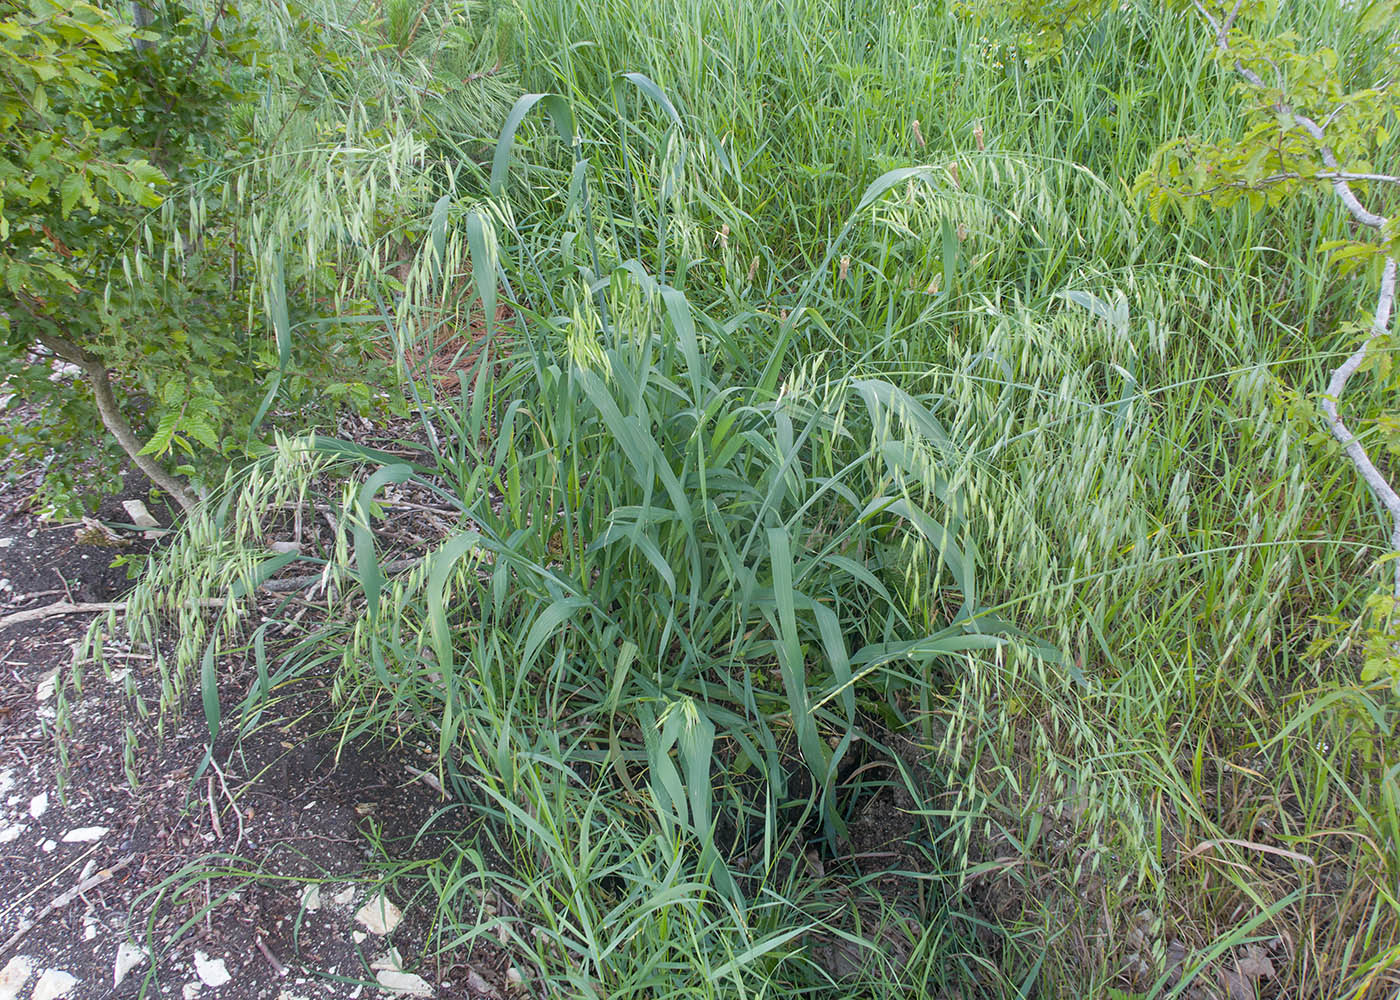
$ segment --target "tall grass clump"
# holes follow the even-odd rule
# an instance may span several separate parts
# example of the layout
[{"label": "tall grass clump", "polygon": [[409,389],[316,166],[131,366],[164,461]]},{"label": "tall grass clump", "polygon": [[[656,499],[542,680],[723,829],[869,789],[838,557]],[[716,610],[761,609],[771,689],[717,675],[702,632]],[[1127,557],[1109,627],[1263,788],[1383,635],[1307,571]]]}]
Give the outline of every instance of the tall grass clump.
[{"label": "tall grass clump", "polygon": [[[1083,33],[1064,60],[1028,66],[996,25],[974,23],[942,5],[806,0],[518,3],[507,49],[531,95],[499,109],[495,149],[454,160],[403,227],[415,255],[368,312],[407,360],[461,316],[482,316],[489,345],[451,388],[414,381],[431,450],[408,462],[320,439],[301,441],[230,488],[228,518],[259,524],[273,491],[315,481],[340,530],[317,566],[333,599],[326,623],[265,662],[269,681],[327,670],[342,734],[428,737],[452,800],[480,824],[435,866],[402,875],[434,912],[442,948],[503,934],[525,973],[581,995],[726,994],[1151,995],[1228,986],[1231,963],[1269,958],[1265,993],[1358,997],[1392,982],[1400,954],[1393,696],[1361,681],[1345,639],[1387,545],[1312,404],[1358,310],[1316,255],[1346,224],[1326,203],[1202,213],[1168,227],[1147,226],[1127,189],[1154,149],[1182,132],[1230,128],[1227,95],[1178,21],[1147,5],[1126,5]],[[138,588],[130,630],[276,568],[263,552],[190,533]],[[876,769],[899,794],[903,842],[922,860],[871,876],[841,854],[860,807],[851,785]],[[375,534],[401,487],[425,491],[455,520],[449,536],[396,575]],[[241,641],[235,613],[222,631],[184,622],[168,671]],[[1288,13],[1303,34],[1347,33],[1352,13],[1318,0]],[[185,560],[221,566],[211,578],[176,570]]]}]

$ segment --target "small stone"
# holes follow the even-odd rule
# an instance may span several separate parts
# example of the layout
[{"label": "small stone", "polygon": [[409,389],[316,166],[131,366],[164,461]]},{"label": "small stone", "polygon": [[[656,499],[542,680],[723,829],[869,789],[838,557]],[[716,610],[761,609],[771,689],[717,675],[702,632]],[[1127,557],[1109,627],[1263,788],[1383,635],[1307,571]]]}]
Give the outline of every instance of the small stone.
[{"label": "small stone", "polygon": [[353,886],[349,886],[332,896],[332,902],[337,905],[342,906],[348,906],[353,902],[355,891]]},{"label": "small stone", "polygon": [[402,912],[387,897],[380,893],[365,903],[355,915],[355,920],[371,933],[381,936],[392,932],[402,920]]},{"label": "small stone", "polygon": [[21,824],[14,824],[0,829],[0,844],[9,843],[17,840],[27,827]]},{"label": "small stone", "polygon": [[49,803],[47,792],[41,792],[31,798],[28,810],[31,818],[38,819],[47,811]]},{"label": "small stone", "polygon": [[54,668],[41,677],[36,686],[35,698],[39,702],[45,702],[54,695],[56,690],[58,669]]},{"label": "small stone", "polygon": [[157,529],[161,527],[160,523],[151,515],[143,502],[139,500],[122,500],[122,505],[135,526],[145,529]]},{"label": "small stone", "polygon": [[41,846],[41,850],[46,853],[51,853],[58,846],[56,841],[50,839],[46,839]]},{"label": "small stone", "polygon": [[196,1000],[200,995],[202,991],[202,987],[200,983],[196,982],[188,982],[182,988],[182,996],[183,1000]]},{"label": "small stone", "polygon": [[51,969],[44,972],[36,984],[32,994],[32,1000],[57,1000],[70,994],[79,981],[76,977],[63,970]]},{"label": "small stone", "polygon": [[319,910],[321,906],[321,888],[319,884],[309,884],[303,887],[301,895],[301,905],[308,912],[315,912]]},{"label": "small stone", "polygon": [[355,944],[360,944],[362,943],[369,937],[364,931],[356,931],[352,932],[352,938]]},{"label": "small stone", "polygon": [[109,832],[109,828],[98,826],[75,828],[64,835],[62,839],[63,843],[90,843],[98,841]]},{"label": "small stone", "polygon": [[28,980],[33,970],[32,960],[28,956],[18,955],[11,959],[0,972],[0,1000],[16,1000],[21,989]]},{"label": "small stone", "polygon": [[217,988],[231,981],[232,977],[227,970],[224,959],[210,959],[203,951],[196,951],[194,955],[194,962],[196,974],[204,985],[213,988]]},{"label": "small stone", "polygon": [[432,986],[420,976],[396,970],[380,970],[375,977],[382,988],[391,992],[411,996],[430,996],[434,993]]},{"label": "small stone", "polygon": [[127,974],[145,962],[148,957],[148,951],[144,948],[123,940],[117,947],[114,966],[113,983],[114,988],[120,984]]},{"label": "small stone", "polygon": [[119,548],[129,544],[129,539],[125,538],[97,519],[89,517],[83,517],[80,525],[75,532],[75,539],[77,543],[83,545]]}]

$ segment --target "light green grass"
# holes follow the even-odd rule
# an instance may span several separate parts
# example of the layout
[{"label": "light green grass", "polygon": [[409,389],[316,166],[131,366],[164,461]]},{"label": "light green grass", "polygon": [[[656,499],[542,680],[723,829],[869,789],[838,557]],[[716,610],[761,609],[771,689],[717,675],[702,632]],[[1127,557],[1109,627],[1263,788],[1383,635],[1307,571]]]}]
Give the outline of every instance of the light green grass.
[{"label": "light green grass", "polygon": [[[410,730],[432,740],[453,793],[485,816],[500,870],[469,837],[440,866],[403,871],[400,884],[437,915],[442,947],[504,932],[524,972],[570,995],[1091,996],[1164,992],[1165,978],[1124,973],[1135,952],[1152,967],[1173,940],[1187,946],[1186,972],[1208,982],[1246,943],[1284,937],[1267,989],[1298,996],[1377,995],[1399,964],[1400,807],[1390,694],[1358,685],[1353,660],[1326,640],[1360,608],[1385,543],[1371,504],[1310,408],[1365,290],[1325,272],[1315,248],[1343,228],[1326,200],[1149,225],[1126,191],[1153,148],[1180,133],[1229,129],[1232,94],[1202,57],[1204,39],[1187,18],[1130,6],[1087,30],[1062,61],[1019,67],[994,27],[966,23],[941,5],[802,0],[604,0],[583,5],[523,0],[512,54],[525,89],[562,95],[576,145],[562,143],[543,104],[509,127],[493,168],[466,155],[488,136],[460,133],[409,229],[425,235],[391,326],[402,347],[430,338],[463,297],[503,297],[515,310],[492,355],[427,416],[438,453],[415,468],[343,464],[342,541],[331,561],[339,617],[268,668],[303,673],[331,663],[345,737]],[[900,775],[928,858],[912,916],[851,871],[803,869],[806,836],[781,819],[785,754],[813,775],[816,842],[838,843],[845,821],[830,783],[853,746],[878,755],[894,731],[913,742]],[[229,509],[242,534],[191,531],[137,591],[134,620],[255,571],[248,527],[310,475],[299,456],[325,443],[287,443],[282,458],[246,475]],[[407,477],[435,488],[461,529],[401,580],[382,582],[373,537],[379,489]],[[818,955],[844,934],[901,954],[836,984]],[[754,824],[767,868],[737,876],[711,821]],[[1346,43],[1350,13],[1310,2],[1290,15],[1308,35]],[[757,803],[732,778],[736,759],[770,779]],[[186,662],[198,663],[208,637],[185,615]],[[1363,386],[1347,405],[1374,411]]]}]

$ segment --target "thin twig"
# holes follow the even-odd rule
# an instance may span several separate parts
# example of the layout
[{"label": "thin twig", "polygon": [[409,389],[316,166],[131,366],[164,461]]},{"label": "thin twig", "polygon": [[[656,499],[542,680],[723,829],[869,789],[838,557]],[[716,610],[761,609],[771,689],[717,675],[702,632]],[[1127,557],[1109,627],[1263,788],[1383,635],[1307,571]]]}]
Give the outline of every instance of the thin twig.
[{"label": "thin twig", "polygon": [[221,822],[219,818],[219,811],[215,798],[214,779],[211,775],[207,781],[207,803],[216,838],[221,842],[224,836]]},{"label": "thin twig", "polygon": [[[60,601],[49,605],[15,612],[0,618],[0,630],[33,621],[64,615],[98,613],[113,611],[124,611],[127,607],[127,602],[103,602],[77,603],[66,601]],[[225,602],[221,599],[210,598],[200,602],[202,607],[222,607]]]},{"label": "thin twig", "polygon": [[64,907],[81,895],[109,881],[120,871],[129,865],[134,859],[135,855],[129,854],[84,880],[52,900],[36,914],[33,919],[21,922],[18,928],[4,944],[0,946],[0,956],[13,949],[27,933],[54,912]]},{"label": "thin twig", "polygon": [[276,975],[280,977],[285,977],[288,973],[288,968],[282,963],[277,958],[274,954],[268,947],[261,936],[256,936],[255,941],[256,947],[272,967]]},{"label": "thin twig", "polygon": [[[60,601],[46,606],[14,612],[0,618],[0,630],[29,622],[63,615],[96,613],[127,610],[127,602],[100,602],[80,603]],[[323,582],[324,573],[267,580],[258,589],[274,593],[295,592]],[[421,561],[421,556],[388,561],[381,565],[381,571],[388,574],[400,572],[416,565]],[[208,598],[200,601],[200,606],[210,608],[222,608],[225,602],[223,598]]]},{"label": "thin twig", "polygon": [[1253,190],[1263,190],[1276,184],[1294,180],[1317,181],[1335,181],[1339,179],[1350,181],[1364,181],[1400,184],[1400,176],[1328,170],[1310,174],[1305,174],[1293,171],[1277,173],[1251,180],[1242,180],[1223,183],[1211,188],[1200,189],[1190,192],[1191,197],[1207,197],[1225,190],[1235,189],[1248,191]]},{"label": "thin twig", "polygon": [[[236,801],[229,788],[224,774],[213,754],[212,748],[209,748],[209,761],[217,777],[225,797],[229,803],[238,825],[238,831],[235,843],[230,853],[236,855],[244,838],[245,829],[242,813]],[[211,809],[212,807],[212,778],[211,780]],[[215,821],[217,830],[218,824],[217,817]],[[222,840],[222,831],[218,835]]]},{"label": "thin twig", "polygon": [[71,603],[67,601],[60,601],[41,607],[15,612],[0,618],[0,630],[17,625],[50,617],[72,614],[97,613],[116,610],[125,610],[126,602]]}]

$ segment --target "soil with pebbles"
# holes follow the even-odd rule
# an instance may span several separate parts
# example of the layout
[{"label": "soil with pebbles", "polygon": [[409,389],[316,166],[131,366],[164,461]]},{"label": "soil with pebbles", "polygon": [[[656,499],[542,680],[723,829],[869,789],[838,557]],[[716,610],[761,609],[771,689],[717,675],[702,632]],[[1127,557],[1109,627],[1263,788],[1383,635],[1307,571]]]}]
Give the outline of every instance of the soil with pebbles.
[{"label": "soil with pebbles", "polygon": [[[54,737],[59,681],[66,674],[93,614],[68,613],[0,628],[0,976],[0,1000],[157,997],[270,1000],[428,995],[447,998],[492,995],[504,972],[479,948],[471,966],[441,956],[422,962],[428,915],[407,900],[381,900],[376,872],[386,850],[402,860],[443,850],[441,837],[415,838],[444,802],[421,776],[425,757],[406,747],[337,747],[318,722],[323,695],[311,689],[289,697],[238,747],[226,732],[205,765],[209,734],[201,712],[192,711],[157,741],[150,720],[138,720],[124,689],[128,671],[151,704],[157,696],[148,657],[117,651],[110,658],[115,673],[89,672],[81,692],[66,691],[75,726],[67,752],[68,779],[60,791],[60,753]],[[121,500],[149,499],[146,482],[133,474],[121,495],[104,501],[97,518],[108,526],[48,524],[25,511],[23,482],[0,487],[0,617],[53,603],[118,602],[130,581],[119,557],[139,556],[155,543],[132,528]],[[127,780],[127,722],[144,733],[140,752],[129,756],[140,780]],[[170,511],[149,503],[158,522],[169,523]]]}]

